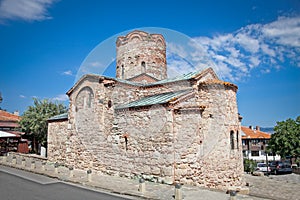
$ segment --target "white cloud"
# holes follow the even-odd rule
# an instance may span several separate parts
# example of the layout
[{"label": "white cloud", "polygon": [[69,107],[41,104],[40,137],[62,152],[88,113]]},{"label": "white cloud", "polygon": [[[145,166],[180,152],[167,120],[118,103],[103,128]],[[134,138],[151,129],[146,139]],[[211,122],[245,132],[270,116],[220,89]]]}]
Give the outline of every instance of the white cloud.
[{"label": "white cloud", "polygon": [[250,68],[259,66],[260,62],[261,62],[258,56],[252,56],[252,58],[251,56],[249,60],[250,62]]},{"label": "white cloud", "polygon": [[261,73],[266,74],[271,72],[271,70],[269,69],[263,69],[262,68]]},{"label": "white cloud", "polygon": [[52,100],[57,101],[67,101],[69,99],[67,95],[65,94],[60,94],[58,95],[55,97],[50,99]]},{"label": "white cloud", "polygon": [[275,51],[274,50],[274,49],[269,48],[269,45],[267,44],[262,44],[261,46],[261,50],[264,51],[262,52],[272,57],[275,57],[276,55]]},{"label": "white cloud", "polygon": [[218,61],[224,62],[224,61],[228,58],[222,55],[215,54],[211,56],[213,56],[213,58],[214,58]]},{"label": "white cloud", "polygon": [[21,98],[26,98],[26,96],[25,96],[21,94],[21,95],[18,96]]},{"label": "white cloud", "polygon": [[232,34],[227,34],[223,35],[218,35],[213,38],[213,40],[206,38],[205,37],[206,42],[206,46],[208,46],[209,45],[212,50],[217,51],[221,48],[224,48],[230,46],[231,41],[234,39]]},{"label": "white cloud", "polygon": [[225,60],[223,61],[226,62],[234,67],[242,67],[243,66],[243,62],[239,59],[231,57],[229,57]]},{"label": "white cloud", "polygon": [[73,76],[73,74],[71,70],[66,70],[68,71],[64,71],[62,74],[62,75]]},{"label": "white cloud", "polygon": [[[196,44],[202,48],[196,48],[196,45],[190,45],[190,48],[194,48],[194,52],[190,55],[195,63],[193,63],[196,67],[198,63],[203,62],[203,58],[209,58],[212,62],[204,61],[207,63],[213,63],[212,66],[221,78],[224,78],[233,81],[241,80],[244,77],[250,76],[251,72],[254,68],[259,68],[261,73],[270,73],[272,69],[278,70],[287,63],[293,66],[300,67],[300,56],[300,17],[279,17],[276,21],[266,24],[251,24],[241,28],[233,33],[221,34],[210,37],[197,37],[190,39],[198,43]],[[202,55],[204,50],[206,57]],[[196,52],[200,49],[201,54]]]},{"label": "white cloud", "polygon": [[15,20],[34,21],[40,21],[51,18],[48,14],[47,10],[56,0],[2,0],[0,3],[0,23],[2,20],[2,22],[6,20]]},{"label": "white cloud", "polygon": [[168,65],[171,70],[168,70],[168,77],[173,77],[190,72],[190,70],[191,66],[187,63],[181,60],[173,60],[168,63]]},{"label": "white cloud", "polygon": [[290,18],[286,17],[282,17],[278,18],[278,20],[264,26],[262,30],[262,32],[265,36],[266,37],[271,39],[276,43],[283,45],[294,47],[300,47],[300,16],[298,17],[294,17]]},{"label": "white cloud", "polygon": [[232,47],[226,47],[228,48],[224,49],[230,53],[230,56],[235,57],[233,58],[238,58],[240,55],[240,51],[234,47],[230,46]]},{"label": "white cloud", "polygon": [[187,57],[187,53],[182,45],[177,44],[173,43],[169,43],[171,42],[167,43],[167,47],[168,49],[167,53],[170,52],[171,52],[178,55],[179,56],[183,58]]},{"label": "white cloud", "polygon": [[233,73],[232,72],[233,70],[228,66],[229,65],[223,62],[217,62],[215,66],[214,67],[215,72],[221,77],[226,77],[231,80],[235,80],[235,79],[232,75]]},{"label": "white cloud", "polygon": [[233,39],[245,49],[245,50],[251,52],[249,53],[254,53],[258,52],[259,48],[259,43],[258,39],[254,38],[251,37],[244,33],[238,33],[235,37],[235,39]]},{"label": "white cloud", "polygon": [[93,67],[98,67],[103,65],[99,62],[97,61],[94,62],[89,63],[89,65]]},{"label": "white cloud", "polygon": [[98,61],[88,61],[90,62],[85,61],[83,65],[81,65],[76,75],[76,80],[80,80],[78,79],[85,74],[103,74],[107,66],[106,66],[102,63]]}]

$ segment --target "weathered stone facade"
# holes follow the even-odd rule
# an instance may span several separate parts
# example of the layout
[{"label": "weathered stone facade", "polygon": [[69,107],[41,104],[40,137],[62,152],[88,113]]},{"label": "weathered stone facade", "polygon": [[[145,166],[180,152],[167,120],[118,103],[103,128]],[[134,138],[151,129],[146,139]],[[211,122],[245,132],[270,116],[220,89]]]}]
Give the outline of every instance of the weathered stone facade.
[{"label": "weathered stone facade", "polygon": [[[70,100],[70,106],[68,114],[62,117],[56,117],[49,120],[48,141],[48,160],[55,162],[59,162],[83,169],[91,169],[108,174],[131,177],[143,175],[147,179],[168,183],[178,182],[214,188],[223,189],[233,186],[243,186],[242,177],[243,169],[241,145],[240,126],[236,97],[237,87],[231,83],[220,81],[211,68],[199,72],[191,73],[172,79],[166,79],[165,41],[161,35],[150,35],[144,32],[135,31],[117,40],[118,60],[117,66],[124,66],[124,71],[117,70],[118,79],[95,75],[85,75],[67,92]],[[128,57],[140,59],[128,64]],[[141,64],[143,60],[146,64],[146,71]],[[156,59],[155,63],[151,63],[152,59]]]},{"label": "weathered stone facade", "polygon": [[158,34],[150,34],[145,32],[139,31],[134,31],[125,36],[118,37],[116,44],[117,46],[117,65],[116,76],[117,78],[126,79],[137,82],[142,82],[136,78],[142,75],[148,74],[148,79],[144,79],[143,81],[148,82],[153,82],[158,80],[162,80],[167,78],[166,53],[166,48],[165,41],[162,35]]}]

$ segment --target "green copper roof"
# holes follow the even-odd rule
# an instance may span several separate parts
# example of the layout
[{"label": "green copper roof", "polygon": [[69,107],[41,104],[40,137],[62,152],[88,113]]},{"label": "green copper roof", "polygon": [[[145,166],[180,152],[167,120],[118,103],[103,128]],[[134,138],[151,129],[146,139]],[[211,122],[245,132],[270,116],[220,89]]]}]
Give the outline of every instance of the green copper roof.
[{"label": "green copper roof", "polygon": [[143,87],[159,85],[163,84],[170,83],[178,81],[190,80],[192,78],[196,75],[200,73],[202,70],[201,71],[189,72],[189,73],[178,76],[171,78],[165,79],[152,83],[142,83],[134,82],[127,80],[116,78],[111,77],[103,76],[104,77],[115,80],[119,82],[131,85],[138,86],[145,86]]},{"label": "green copper roof", "polygon": [[142,98],[139,100],[131,102],[127,104],[121,105],[116,107],[116,109],[120,109],[136,107],[147,106],[161,104],[167,103],[171,101],[173,99],[185,94],[189,93],[192,90],[182,90],[180,91],[164,93],[150,96],[149,96]]},{"label": "green copper roof", "polygon": [[199,74],[199,71],[195,71],[197,72],[189,72],[189,73],[178,76],[171,78],[165,79],[154,83],[148,84],[149,86],[154,85],[156,85],[168,83],[179,81],[181,81],[188,80],[192,78],[196,75]]},{"label": "green copper roof", "polygon": [[50,118],[47,120],[49,121],[64,120],[68,119],[68,113],[62,113],[64,114],[57,115]]}]

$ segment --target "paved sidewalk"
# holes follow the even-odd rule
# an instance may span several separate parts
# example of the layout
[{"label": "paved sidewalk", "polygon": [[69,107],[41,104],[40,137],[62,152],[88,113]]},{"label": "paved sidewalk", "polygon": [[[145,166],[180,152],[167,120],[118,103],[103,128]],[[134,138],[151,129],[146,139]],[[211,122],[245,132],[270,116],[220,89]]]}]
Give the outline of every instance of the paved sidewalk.
[{"label": "paved sidewalk", "polygon": [[[28,171],[39,174],[41,174],[64,181],[75,183],[86,186],[92,187],[95,189],[99,188],[114,193],[128,195],[136,199],[151,199],[174,200],[175,188],[173,185],[162,184],[151,182],[145,182],[146,192],[139,192],[139,180],[130,179],[123,177],[111,176],[92,172],[89,174],[85,171],[76,169],[72,170],[63,166],[57,166],[56,168],[54,163],[48,163],[36,160],[33,162],[29,159],[23,160],[23,161],[17,158],[13,161],[12,157],[8,156],[6,159],[0,158],[0,164]],[[215,191],[193,186],[187,186],[183,185],[181,189],[184,200],[212,200],[210,199],[226,200],[230,199],[230,195],[220,191]],[[255,200],[266,199],[253,196],[237,194],[236,199]]]}]

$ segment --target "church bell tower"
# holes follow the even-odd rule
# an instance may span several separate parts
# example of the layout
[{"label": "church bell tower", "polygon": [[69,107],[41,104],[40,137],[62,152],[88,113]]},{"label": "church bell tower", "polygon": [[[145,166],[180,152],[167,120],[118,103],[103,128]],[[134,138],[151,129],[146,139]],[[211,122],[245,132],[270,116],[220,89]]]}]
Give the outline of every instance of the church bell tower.
[{"label": "church bell tower", "polygon": [[159,34],[151,34],[141,31],[136,30],[129,33],[125,36],[119,36],[116,42],[117,50],[117,62],[116,77],[120,79],[129,80],[129,81],[147,83],[159,81],[167,78],[166,51],[166,46],[165,41],[163,36]]}]

